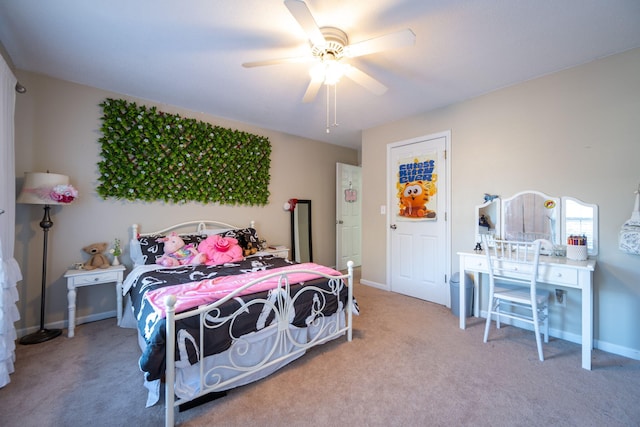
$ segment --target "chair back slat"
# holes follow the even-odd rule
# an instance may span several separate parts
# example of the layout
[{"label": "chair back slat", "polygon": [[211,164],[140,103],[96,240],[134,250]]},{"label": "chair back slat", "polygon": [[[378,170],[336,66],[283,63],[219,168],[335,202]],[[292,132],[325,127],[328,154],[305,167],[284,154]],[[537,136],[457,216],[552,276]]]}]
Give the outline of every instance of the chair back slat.
[{"label": "chair back slat", "polygon": [[494,278],[509,282],[524,283],[535,286],[535,282],[537,277],[540,253],[540,241],[528,242],[501,240],[492,240],[491,242],[485,241],[485,249],[489,271]]}]

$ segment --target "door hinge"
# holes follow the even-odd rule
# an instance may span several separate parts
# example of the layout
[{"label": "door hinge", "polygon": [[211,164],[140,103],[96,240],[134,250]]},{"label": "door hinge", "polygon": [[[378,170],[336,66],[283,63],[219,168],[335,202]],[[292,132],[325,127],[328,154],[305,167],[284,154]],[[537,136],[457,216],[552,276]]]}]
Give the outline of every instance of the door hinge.
[{"label": "door hinge", "polygon": [[447,281],[447,276],[445,273],[444,278],[444,282],[446,285]]},{"label": "door hinge", "polygon": [[447,157],[447,150],[444,150],[444,158],[446,161]]}]

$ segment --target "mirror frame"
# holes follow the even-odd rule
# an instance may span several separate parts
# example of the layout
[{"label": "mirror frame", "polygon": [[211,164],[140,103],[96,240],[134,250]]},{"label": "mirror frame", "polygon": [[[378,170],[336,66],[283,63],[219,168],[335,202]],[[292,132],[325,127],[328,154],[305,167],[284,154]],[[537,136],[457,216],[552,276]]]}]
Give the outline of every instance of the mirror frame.
[{"label": "mirror frame", "polygon": [[591,244],[588,248],[588,255],[594,256],[598,254],[598,205],[594,204],[586,203],[576,198],[567,196],[562,196],[562,245],[566,245],[568,235],[567,228],[567,216],[566,214],[568,210],[566,206],[569,201],[581,206],[584,208],[592,208],[592,229],[591,238],[586,241]]},{"label": "mirror frame", "polygon": [[[299,262],[313,262],[312,239],[312,227],[311,204],[311,200],[298,199],[295,208],[291,212],[291,260]],[[299,212],[298,207],[301,205],[306,205],[308,214],[306,218],[305,217],[308,226],[307,233],[308,250],[309,258],[308,260],[301,261],[297,259],[302,252],[299,246],[300,244],[299,226],[298,222],[299,216]]]}]

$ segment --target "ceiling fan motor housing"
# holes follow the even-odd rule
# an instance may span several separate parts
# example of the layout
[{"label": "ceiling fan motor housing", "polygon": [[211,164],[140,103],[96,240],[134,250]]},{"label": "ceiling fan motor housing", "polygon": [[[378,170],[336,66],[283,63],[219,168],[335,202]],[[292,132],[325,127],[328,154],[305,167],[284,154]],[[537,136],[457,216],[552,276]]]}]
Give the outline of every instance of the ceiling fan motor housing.
[{"label": "ceiling fan motor housing", "polygon": [[334,27],[322,27],[320,30],[325,39],[326,43],[321,45],[312,45],[312,55],[322,60],[327,59],[340,60],[344,55],[344,49],[348,44],[348,35],[343,31]]}]

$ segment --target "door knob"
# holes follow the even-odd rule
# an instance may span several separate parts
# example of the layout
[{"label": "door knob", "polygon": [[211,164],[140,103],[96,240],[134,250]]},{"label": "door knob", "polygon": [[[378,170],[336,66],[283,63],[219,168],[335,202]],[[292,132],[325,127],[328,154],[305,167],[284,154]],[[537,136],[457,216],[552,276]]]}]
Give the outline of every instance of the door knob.
[{"label": "door knob", "polygon": [[396,230],[397,229],[397,225],[395,224],[391,224],[390,227],[392,230]]},{"label": "door knob", "polygon": [[337,220],[337,224],[343,224],[343,221],[341,220]]}]

